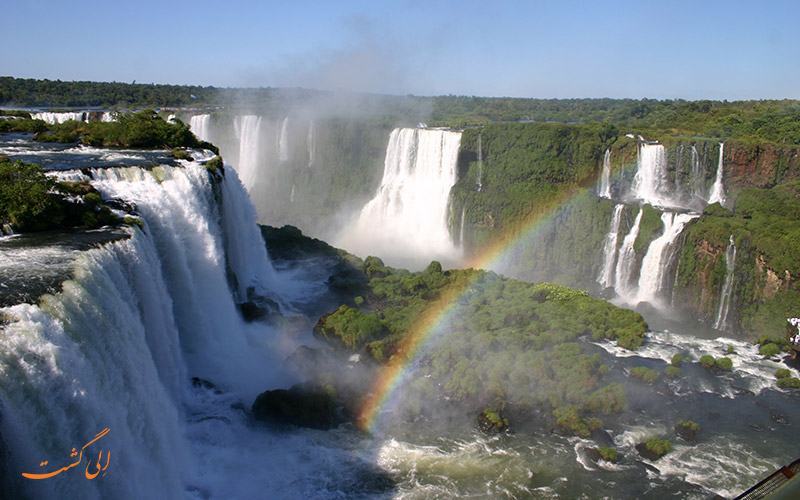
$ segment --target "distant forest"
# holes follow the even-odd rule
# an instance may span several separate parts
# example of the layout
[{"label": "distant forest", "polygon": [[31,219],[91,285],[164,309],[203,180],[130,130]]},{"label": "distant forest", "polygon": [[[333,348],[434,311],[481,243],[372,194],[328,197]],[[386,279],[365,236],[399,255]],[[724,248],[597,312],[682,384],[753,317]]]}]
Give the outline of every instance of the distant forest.
[{"label": "distant forest", "polygon": [[[423,116],[429,125],[463,128],[498,122],[528,121],[570,123],[609,123],[645,134],[651,131],[667,132],[671,134],[772,142],[782,144],[800,144],[800,100],[701,101],[640,99],[535,99],[525,98],[458,96],[419,97],[415,96],[387,96],[371,94],[345,94],[366,113],[390,115],[399,123],[412,123]],[[0,77],[0,108],[95,108],[124,110],[145,108],[186,107],[206,108],[246,106],[268,112],[286,112],[294,106],[324,101],[328,97],[341,98],[341,93],[299,89],[253,88],[244,89],[108,82],[70,82]]]}]

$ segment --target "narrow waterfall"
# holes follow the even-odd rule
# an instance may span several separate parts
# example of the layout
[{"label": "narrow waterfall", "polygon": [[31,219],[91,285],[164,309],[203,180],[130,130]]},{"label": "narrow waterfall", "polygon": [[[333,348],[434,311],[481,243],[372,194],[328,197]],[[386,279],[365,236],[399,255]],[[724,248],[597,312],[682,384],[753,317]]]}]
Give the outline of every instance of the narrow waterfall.
[{"label": "narrow waterfall", "polygon": [[715,180],[711,188],[708,198],[708,204],[719,203],[723,206],[726,201],[723,182],[723,161],[724,143],[720,142],[719,145],[720,146],[719,157]]},{"label": "narrow waterfall", "polygon": [[667,273],[672,256],[676,249],[675,242],[687,223],[700,215],[695,214],[680,214],[665,212],[660,216],[664,226],[663,234],[651,242],[642,263],[638,284],[638,291],[635,302],[648,302],[652,304],[657,304],[659,299],[659,292],[664,288],[667,277]]},{"label": "narrow waterfall", "polygon": [[204,141],[210,141],[210,115],[208,114],[192,115],[189,122],[190,129],[199,140]]},{"label": "narrow waterfall", "polygon": [[254,115],[245,115],[243,116],[237,116],[234,121],[234,127],[236,136],[239,143],[238,153],[238,162],[234,165],[244,186],[250,191],[255,184],[257,177],[260,155],[260,138],[262,118]]},{"label": "narrow waterfall", "polygon": [[314,120],[310,120],[307,138],[308,165],[309,168],[312,167],[315,161],[316,151],[316,137],[315,124]]},{"label": "narrow waterfall", "polygon": [[280,133],[278,144],[278,155],[280,161],[284,162],[289,160],[289,148],[288,127],[289,119],[287,116],[283,121]]},{"label": "narrow waterfall", "polygon": [[461,218],[460,220],[459,241],[458,245],[463,251],[464,239],[465,216],[466,205],[462,208]]},{"label": "narrow waterfall", "polygon": [[482,141],[481,134],[478,134],[477,143],[478,166],[477,187],[477,191],[480,192],[482,191],[482,169],[483,165],[482,150]]},{"label": "narrow waterfall", "polygon": [[704,190],[705,178],[704,172],[701,165],[698,152],[695,146],[692,144],[691,151],[691,179],[692,199],[701,199],[705,200],[705,194]]},{"label": "narrow waterfall", "polygon": [[726,277],[722,289],[720,297],[720,301],[714,328],[718,330],[724,330],[727,325],[727,321],[732,295],[734,271],[736,256],[736,248],[733,235],[730,235],[729,244],[725,251],[726,267]]},{"label": "narrow waterfall", "polygon": [[600,273],[597,280],[600,285],[604,288],[610,287],[614,285],[614,275],[617,253],[618,234],[620,225],[622,212],[624,208],[624,204],[616,204],[610,227],[604,241],[603,262]]},{"label": "narrow waterfall", "polygon": [[602,171],[601,176],[601,182],[599,192],[599,197],[609,199],[611,198],[610,187],[610,175],[611,157],[611,153],[610,149],[606,149],[604,156]]},{"label": "narrow waterfall", "polygon": [[295,189],[295,184],[293,184],[291,189],[290,196],[290,203],[294,203]]},{"label": "narrow waterfall", "polygon": [[352,230],[344,238],[343,247],[363,256],[378,255],[389,261],[404,262],[414,266],[428,263],[431,259],[452,260],[458,253],[448,230],[449,208],[449,192],[456,180],[456,169],[461,133],[446,130],[403,128],[394,130],[391,134],[387,148],[382,182],[375,197],[364,206]]},{"label": "narrow waterfall", "polygon": [[657,144],[640,143],[637,161],[637,170],[631,188],[631,193],[634,198],[642,202],[656,206],[671,206],[675,203],[669,195],[669,186],[667,176],[667,158],[666,151],[663,145]]},{"label": "narrow waterfall", "polygon": [[[136,206],[145,228],[131,230],[131,237],[79,254],[73,277],[58,294],[42,297],[39,305],[20,304],[2,310],[4,321],[0,338],[0,432],[14,456],[3,464],[11,474],[47,472],[63,465],[71,448],[86,443],[106,427],[110,431],[89,449],[97,457],[98,449],[110,453],[112,468],[106,476],[89,482],[80,469],[48,481],[28,481],[22,485],[30,498],[182,498],[196,477],[185,427],[196,419],[187,408],[205,404],[192,390],[189,377],[201,377],[247,401],[279,380],[278,367],[284,355],[267,342],[277,334],[246,327],[238,311],[226,276],[228,262],[240,283],[256,283],[268,290],[276,285],[255,274],[271,272],[262,242],[259,250],[245,242],[256,242],[257,231],[247,199],[230,199],[221,208],[216,202],[214,182],[221,182],[224,199],[243,194],[241,185],[224,186],[237,178],[234,171],[227,171],[225,180],[213,181],[203,166],[187,162],[181,168],[164,166],[147,170],[134,167],[91,170],[92,184],[106,197],[116,197]],[[228,249],[243,243],[243,260],[260,262],[237,262],[237,256],[225,255]],[[224,244],[222,234],[236,227],[242,238]],[[53,461],[49,467],[37,467],[45,460]]]},{"label": "narrow waterfall", "polygon": [[630,295],[631,289],[631,281],[635,264],[635,258],[634,245],[639,233],[640,225],[644,210],[641,207],[629,232],[625,237],[623,243],[619,251],[619,255],[615,270],[615,292],[621,297],[626,297]]}]

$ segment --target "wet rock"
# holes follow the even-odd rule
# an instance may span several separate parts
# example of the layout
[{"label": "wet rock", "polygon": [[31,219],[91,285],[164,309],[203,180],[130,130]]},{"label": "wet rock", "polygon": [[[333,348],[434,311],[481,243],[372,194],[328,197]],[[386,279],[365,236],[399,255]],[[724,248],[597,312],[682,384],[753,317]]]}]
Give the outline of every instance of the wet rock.
[{"label": "wet rock", "polygon": [[193,377],[191,380],[193,387],[212,391],[216,394],[220,394],[223,392],[215,386],[216,385],[209,381],[198,377]]},{"label": "wet rock", "polygon": [[770,417],[773,421],[782,425],[790,425],[790,423],[785,415],[775,409],[770,409]]},{"label": "wet rock", "polygon": [[329,429],[343,423],[337,415],[336,393],[332,388],[306,383],[293,386],[289,389],[279,389],[266,391],[258,396],[252,406],[252,414],[255,419],[265,422],[282,424],[286,424],[319,429]]},{"label": "wet rock", "polygon": [[509,420],[501,415],[499,411],[496,411],[490,408],[487,408],[480,413],[477,417],[477,423],[479,430],[487,434],[497,434],[503,432],[507,432],[509,427]]}]

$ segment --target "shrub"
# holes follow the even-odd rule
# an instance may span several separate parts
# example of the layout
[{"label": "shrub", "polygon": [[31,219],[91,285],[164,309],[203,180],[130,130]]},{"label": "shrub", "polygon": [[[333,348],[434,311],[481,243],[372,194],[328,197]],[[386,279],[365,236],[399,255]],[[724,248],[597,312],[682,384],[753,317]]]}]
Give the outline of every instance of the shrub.
[{"label": "shrub", "polygon": [[692,431],[695,432],[699,431],[700,427],[699,424],[696,423],[690,420],[680,420],[677,424],[678,426]]},{"label": "shrub", "polygon": [[780,368],[776,370],[775,374],[776,378],[780,379],[787,378],[791,376],[791,373],[789,369],[785,368]]},{"label": "shrub", "polygon": [[681,354],[677,353],[672,356],[671,361],[671,365],[678,367],[682,364],[683,358]]},{"label": "shrub", "polygon": [[602,459],[611,462],[616,462],[618,458],[618,453],[616,449],[609,447],[598,447],[598,451]]},{"label": "shrub", "polygon": [[630,369],[630,375],[645,382],[649,384],[655,383],[658,379],[659,375],[657,371],[646,367],[638,366]]},{"label": "shrub", "polygon": [[648,450],[660,457],[671,451],[671,443],[667,441],[660,439],[656,438],[652,438],[645,441],[645,445]]},{"label": "shrub", "polygon": [[725,371],[731,371],[733,364],[730,358],[724,357],[715,360],[715,366],[719,369]]},{"label": "shrub", "polygon": [[223,168],[223,160],[221,156],[216,156],[204,164],[208,171],[212,173],[216,173],[216,171]]},{"label": "shrub", "polygon": [[666,367],[665,371],[665,375],[668,377],[673,378],[678,378],[681,374],[681,370],[680,368],[676,366],[671,365]]},{"label": "shrub", "polygon": [[800,379],[796,377],[785,377],[777,380],[777,384],[779,388],[787,389],[791,388],[792,389],[800,389]]},{"label": "shrub", "polygon": [[767,358],[780,354],[780,347],[776,344],[771,342],[761,345],[759,348],[759,353]]},{"label": "shrub", "polygon": [[701,365],[705,368],[711,368],[715,365],[715,361],[712,355],[704,355],[700,357],[700,361]]}]

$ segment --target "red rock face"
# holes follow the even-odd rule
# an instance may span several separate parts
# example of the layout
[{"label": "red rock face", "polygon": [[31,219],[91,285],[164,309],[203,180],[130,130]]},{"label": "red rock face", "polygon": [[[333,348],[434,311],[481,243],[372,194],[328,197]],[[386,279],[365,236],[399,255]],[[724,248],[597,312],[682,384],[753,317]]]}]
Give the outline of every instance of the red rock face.
[{"label": "red rock face", "polygon": [[724,153],[725,183],[726,187],[751,188],[770,188],[779,183],[800,179],[800,148],[792,147],[784,147],[766,143],[755,145],[749,145],[733,141],[725,143]]}]

